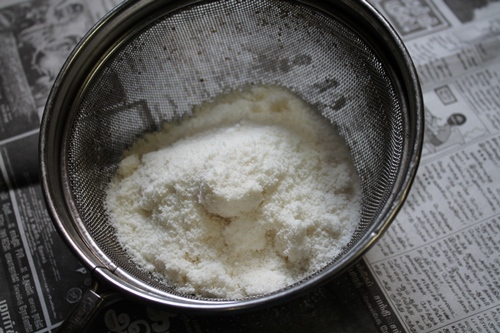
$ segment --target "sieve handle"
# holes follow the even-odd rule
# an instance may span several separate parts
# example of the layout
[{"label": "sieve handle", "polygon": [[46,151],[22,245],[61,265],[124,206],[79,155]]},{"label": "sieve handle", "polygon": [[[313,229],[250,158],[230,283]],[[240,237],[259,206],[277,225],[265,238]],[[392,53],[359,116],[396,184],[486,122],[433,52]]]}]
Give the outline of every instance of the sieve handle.
[{"label": "sieve handle", "polygon": [[98,287],[96,283],[93,289],[87,289],[83,294],[81,299],[72,310],[57,330],[57,333],[78,333],[84,332],[87,325],[91,323],[101,308],[107,301],[107,297],[98,293],[97,290]]}]

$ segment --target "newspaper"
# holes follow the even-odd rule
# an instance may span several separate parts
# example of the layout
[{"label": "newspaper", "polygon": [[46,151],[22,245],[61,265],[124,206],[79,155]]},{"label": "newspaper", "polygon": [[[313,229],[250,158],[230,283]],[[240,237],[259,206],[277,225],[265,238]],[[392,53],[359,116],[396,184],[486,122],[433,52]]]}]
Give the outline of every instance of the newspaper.
[{"label": "newspaper", "polygon": [[[435,332],[500,332],[500,5],[498,0],[370,0],[372,4],[388,19],[401,36],[415,63],[424,93],[426,126],[424,148],[421,165],[408,199],[396,220],[378,243],[355,265],[337,279],[310,294],[284,305],[247,314],[218,317],[199,317],[173,313],[124,299],[110,304],[101,310],[90,326],[90,332]],[[48,93],[60,68],[72,48],[101,16],[117,4],[119,0],[0,0],[0,328],[0,332],[53,332],[92,283],[92,277],[68,249],[56,231],[45,208],[38,177],[38,139],[40,120]]]}]

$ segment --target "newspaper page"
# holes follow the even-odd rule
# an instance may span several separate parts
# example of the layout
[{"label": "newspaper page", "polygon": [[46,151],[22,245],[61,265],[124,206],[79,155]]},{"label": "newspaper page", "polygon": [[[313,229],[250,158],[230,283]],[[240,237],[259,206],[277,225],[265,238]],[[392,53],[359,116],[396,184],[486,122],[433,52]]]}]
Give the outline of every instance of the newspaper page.
[{"label": "newspaper page", "polygon": [[[382,291],[385,305],[406,332],[500,332],[500,73],[500,1],[436,0],[380,0],[373,2],[400,33],[415,63],[423,89],[425,109],[425,138],[422,160],[417,177],[406,204],[389,230],[365,257],[367,267],[354,273],[361,279],[366,272]],[[388,332],[394,332],[388,324]]]},{"label": "newspaper page", "polygon": [[[426,125],[425,144],[420,169],[408,199],[396,220],[378,243],[359,262],[337,279],[308,295],[284,305],[247,314],[218,317],[197,317],[173,313],[124,299],[110,304],[101,310],[90,325],[89,332],[407,332],[500,332],[500,168],[500,1],[489,0],[369,0],[390,22],[402,37],[415,63],[424,93]],[[0,0],[0,307],[0,332],[54,332],[93,281],[91,274],[82,266],[57,233],[45,208],[38,177],[38,138],[40,121],[48,93],[60,68],[73,47],[101,16],[118,4],[118,0]]]}]

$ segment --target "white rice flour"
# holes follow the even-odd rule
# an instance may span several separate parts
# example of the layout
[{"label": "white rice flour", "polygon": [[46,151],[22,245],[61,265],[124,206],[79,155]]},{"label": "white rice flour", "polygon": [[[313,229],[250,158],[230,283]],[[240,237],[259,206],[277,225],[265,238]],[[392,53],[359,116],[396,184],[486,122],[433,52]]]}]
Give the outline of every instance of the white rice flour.
[{"label": "white rice flour", "polygon": [[326,265],[350,239],[360,219],[360,185],[347,147],[329,124],[308,105],[289,91],[276,86],[257,86],[219,97],[194,108],[194,116],[174,125],[166,125],[163,131],[148,134],[137,142],[127,151],[107,192],[107,210],[120,242],[139,266],[166,280],[180,292],[201,296],[233,299],[272,292],[295,282]]}]

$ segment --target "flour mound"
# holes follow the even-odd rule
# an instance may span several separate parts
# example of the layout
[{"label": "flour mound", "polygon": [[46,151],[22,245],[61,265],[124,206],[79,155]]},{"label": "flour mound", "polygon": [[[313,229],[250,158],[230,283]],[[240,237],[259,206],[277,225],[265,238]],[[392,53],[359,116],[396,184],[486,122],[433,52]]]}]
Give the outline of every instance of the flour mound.
[{"label": "flour mound", "polygon": [[349,241],[360,219],[360,185],[347,147],[330,125],[304,102],[286,89],[275,86],[257,86],[244,90],[239,90],[194,108],[193,116],[176,125],[168,124],[163,131],[149,134],[135,143],[125,154],[107,191],[107,212],[120,242],[135,262],[144,269],[163,279],[183,293],[201,296],[234,299],[272,292],[298,281],[327,264]]}]

